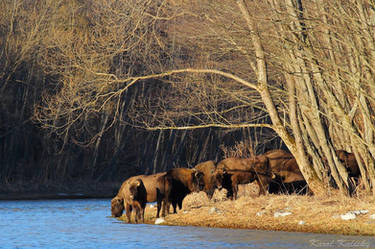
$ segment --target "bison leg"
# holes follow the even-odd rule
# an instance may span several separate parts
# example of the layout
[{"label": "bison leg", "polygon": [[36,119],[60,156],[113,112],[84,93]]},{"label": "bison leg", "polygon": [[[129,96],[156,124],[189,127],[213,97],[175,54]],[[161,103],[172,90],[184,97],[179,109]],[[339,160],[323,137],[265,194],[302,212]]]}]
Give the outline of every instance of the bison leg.
[{"label": "bison leg", "polygon": [[269,186],[271,179],[271,177],[265,176],[258,176],[257,181],[257,183],[259,187],[259,195],[266,195],[267,191],[268,193]]},{"label": "bison leg", "polygon": [[134,220],[135,218],[135,223],[139,223],[140,215],[140,211],[138,207],[136,207],[135,210],[135,216]]},{"label": "bison leg", "polygon": [[162,203],[162,201],[158,199],[157,202],[157,213],[156,218],[157,218],[161,217],[159,216]]},{"label": "bison leg", "polygon": [[[173,200],[172,201],[173,212],[174,214],[177,213],[177,205],[178,201],[179,200],[175,199]],[[168,205],[168,209],[167,210],[169,214],[170,206],[170,202]]]},{"label": "bison leg", "polygon": [[227,188],[227,198],[229,198],[229,199],[233,200],[233,190],[230,186],[230,188]]},{"label": "bison leg", "polygon": [[162,217],[164,217],[168,214],[169,214],[170,207],[170,203],[169,200],[164,200],[162,204]]},{"label": "bison leg", "polygon": [[143,224],[144,222],[144,218],[145,208],[143,207],[141,207],[140,214],[140,219],[142,222]]},{"label": "bison leg", "polygon": [[162,217],[165,217],[167,213],[168,214],[169,214],[170,204],[169,200],[168,198],[164,198],[160,203],[160,207],[158,212],[160,212],[160,209],[162,209]]},{"label": "bison leg", "polygon": [[141,212],[142,212],[140,204],[137,202],[133,204],[135,211],[135,223],[139,223],[139,222],[141,219],[141,214],[142,216]]},{"label": "bison leg", "polygon": [[181,196],[178,200],[178,205],[180,211],[182,208],[182,204],[184,197]]},{"label": "bison leg", "polygon": [[165,200],[167,197],[164,192],[163,194],[162,191],[158,188],[156,189],[157,193],[157,213],[156,218],[159,218],[160,216],[160,211],[163,207],[163,202],[164,204]]},{"label": "bison leg", "polygon": [[160,194],[159,189],[157,189],[157,211],[156,218],[157,218],[161,217],[159,216],[161,208],[162,208],[162,204],[163,200],[164,197]]},{"label": "bison leg", "polygon": [[235,200],[237,199],[238,191],[238,184],[234,183],[235,184],[232,184],[233,200]]},{"label": "bison leg", "polygon": [[214,193],[214,189],[212,190],[212,189],[206,192],[207,196],[209,199],[210,201],[212,198]]},{"label": "bison leg", "polygon": [[131,218],[132,206],[130,204],[126,203],[125,202],[125,207],[127,219],[128,219],[128,223],[131,223]]}]

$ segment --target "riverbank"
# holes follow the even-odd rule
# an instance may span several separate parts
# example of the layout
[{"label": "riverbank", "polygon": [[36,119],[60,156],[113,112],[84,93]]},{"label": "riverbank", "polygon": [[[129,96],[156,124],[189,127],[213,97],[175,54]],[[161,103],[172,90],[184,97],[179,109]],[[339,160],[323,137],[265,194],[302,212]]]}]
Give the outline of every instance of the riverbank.
[{"label": "riverbank", "polygon": [[[224,228],[268,230],[277,231],[304,232],[352,235],[366,235],[375,236],[375,198],[371,196],[362,196],[351,198],[335,195],[323,198],[301,195],[277,195],[257,196],[258,190],[250,185],[239,185],[239,199],[234,201],[225,199],[225,191],[216,191],[213,199],[209,200],[204,192],[190,194],[184,200],[182,210],[178,210],[177,214],[169,214],[161,224],[175,226],[198,226]],[[0,200],[60,199],[108,198],[112,198],[118,192],[118,184],[81,182],[69,185],[38,185],[22,186],[12,186],[12,188],[0,188]],[[145,213],[145,223],[155,224],[156,218],[156,206],[148,204]],[[120,219],[126,221],[125,213]],[[110,213],[110,202],[108,202],[108,213]]]},{"label": "riverbank", "polygon": [[[322,198],[318,198],[313,196],[289,195],[247,196],[242,196],[237,200],[218,200],[217,198],[210,201],[204,193],[200,192],[189,195],[185,198],[183,205],[183,209],[179,210],[177,214],[169,214],[161,225],[192,226],[265,230],[299,232],[326,233],[332,234],[355,235],[375,235],[375,197],[363,196],[359,198],[351,198],[339,196],[334,196]],[[156,207],[152,205],[147,205],[145,213],[145,223],[154,224],[156,219]],[[125,215],[120,218],[126,220]]]}]

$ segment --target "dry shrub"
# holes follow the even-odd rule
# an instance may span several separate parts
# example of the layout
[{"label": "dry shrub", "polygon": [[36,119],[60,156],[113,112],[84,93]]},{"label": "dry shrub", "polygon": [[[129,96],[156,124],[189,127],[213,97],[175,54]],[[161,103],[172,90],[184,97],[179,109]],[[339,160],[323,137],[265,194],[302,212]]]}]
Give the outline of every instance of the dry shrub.
[{"label": "dry shrub", "polygon": [[185,210],[189,210],[193,208],[199,208],[208,205],[210,201],[205,192],[201,191],[197,193],[192,193],[186,196],[183,201],[183,209]]},{"label": "dry shrub", "polygon": [[259,194],[259,187],[257,183],[253,182],[254,183],[246,184],[240,184],[238,187],[238,197],[257,197]]},{"label": "dry shrub", "polygon": [[226,147],[222,145],[221,144],[220,148],[223,152],[224,156],[224,158],[238,157],[241,158],[247,158],[255,155],[253,141],[250,140],[246,141],[236,142],[236,144],[232,147]]},{"label": "dry shrub", "polygon": [[[248,197],[253,198],[258,196],[259,194],[259,188],[257,184],[255,183],[252,183],[248,184],[240,184],[238,187],[238,198],[244,197]],[[225,189],[220,190],[216,189],[213,195],[212,200],[214,202],[218,202],[228,200],[227,195],[227,190]]]},{"label": "dry shrub", "polygon": [[228,199],[227,196],[227,190],[225,189],[220,190],[216,189],[215,190],[215,191],[212,197],[212,201],[215,202],[219,202],[224,201]]}]

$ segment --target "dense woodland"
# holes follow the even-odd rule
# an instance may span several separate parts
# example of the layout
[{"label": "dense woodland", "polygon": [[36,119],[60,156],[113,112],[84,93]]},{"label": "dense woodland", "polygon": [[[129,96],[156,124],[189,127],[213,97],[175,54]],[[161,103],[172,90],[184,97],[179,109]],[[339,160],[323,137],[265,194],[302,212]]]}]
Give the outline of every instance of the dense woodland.
[{"label": "dense woodland", "polygon": [[189,167],[206,160],[220,160],[229,154],[243,156],[262,153],[269,149],[283,147],[292,153],[312,191],[317,195],[328,191],[331,176],[342,193],[349,193],[352,184],[344,167],[337,157],[335,150],[342,149],[355,154],[362,176],[362,184],[366,192],[375,194],[375,143],[374,139],[375,77],[375,2],[368,0],[319,0],[313,1],[295,0],[237,1],[183,0],[106,0],[102,1],[82,0],[5,0],[0,3],[0,72],[0,181],[4,185],[20,182],[69,182],[82,180],[105,181],[120,181],[132,174],[157,172],[178,166]]}]

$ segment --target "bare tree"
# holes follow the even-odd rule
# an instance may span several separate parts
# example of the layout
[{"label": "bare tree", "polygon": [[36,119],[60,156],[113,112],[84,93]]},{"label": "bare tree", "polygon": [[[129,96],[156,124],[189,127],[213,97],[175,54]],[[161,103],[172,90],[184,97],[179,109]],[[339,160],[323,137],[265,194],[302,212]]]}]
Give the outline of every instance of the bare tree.
[{"label": "bare tree", "polygon": [[[119,121],[133,126],[155,130],[210,128],[214,127],[234,129],[248,127],[260,127],[272,130],[279,136],[295,157],[306,180],[315,194],[327,193],[326,178],[330,173],[342,193],[351,193],[353,186],[346,170],[337,157],[336,151],[341,148],[355,153],[366,191],[374,191],[375,172],[373,159],[375,155],[373,114],[374,100],[373,72],[374,64],[374,10],[371,1],[352,1],[348,2],[321,0],[313,2],[288,0],[251,1],[239,0],[214,2],[208,1],[107,1],[101,4],[90,2],[70,6],[69,10],[57,8],[55,14],[58,18],[48,27],[51,35],[42,46],[43,68],[51,75],[58,74],[58,91],[45,93],[45,102],[36,110],[35,119],[53,132],[59,134],[65,143],[72,140],[79,144],[95,144],[97,150],[103,135]],[[163,140],[163,134],[160,130],[158,141]],[[84,11],[88,15],[76,15]]]}]

